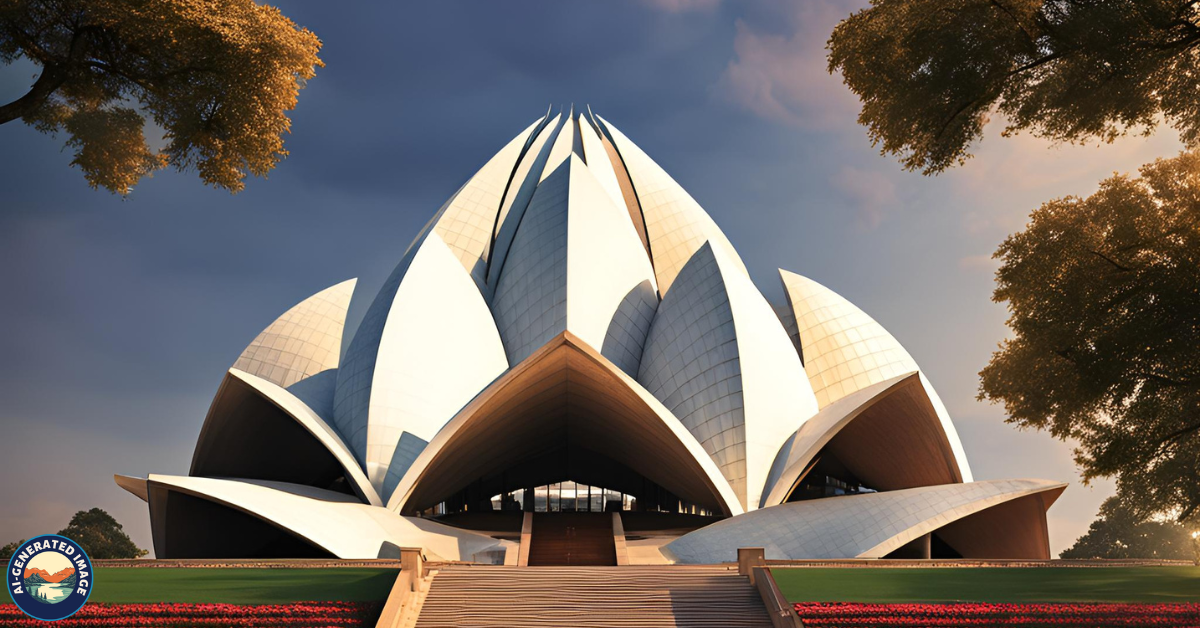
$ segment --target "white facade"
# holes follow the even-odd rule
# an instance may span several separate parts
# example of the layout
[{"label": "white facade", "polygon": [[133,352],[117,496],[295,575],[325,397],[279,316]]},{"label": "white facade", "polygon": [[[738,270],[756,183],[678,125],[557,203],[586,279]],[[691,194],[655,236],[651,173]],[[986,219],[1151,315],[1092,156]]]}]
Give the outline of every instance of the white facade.
[{"label": "white facade", "polygon": [[[905,488],[904,484],[931,485],[958,483],[965,481],[950,442],[917,373],[913,372],[870,385],[843,397],[825,407],[802,425],[779,453],[776,463],[781,470],[778,481],[767,487],[762,507],[777,505],[786,501],[791,490],[810,468],[822,451],[828,449],[831,441],[856,420],[865,417],[878,423],[868,427],[887,453],[871,452],[865,440],[859,440],[855,447],[874,462],[895,463],[892,481]],[[857,460],[850,458],[841,462],[853,468]],[[901,400],[902,393],[909,393],[910,398]],[[918,396],[917,403],[912,403],[913,392]],[[871,416],[879,412],[885,417]],[[892,460],[884,460],[890,453]]]},{"label": "white facade", "polygon": [[[207,416],[189,477],[116,478],[119,485],[149,502],[159,557],[222,556],[222,537],[243,539],[227,551],[244,557],[269,547],[349,558],[389,556],[396,547],[418,545],[447,560],[495,561],[510,543],[410,516],[454,503],[489,509],[493,495],[561,481],[617,488],[656,509],[709,513],[723,520],[677,539],[663,557],[684,562],[733,560],[732,547],[764,544],[770,557],[881,557],[926,535],[975,554],[1041,555],[1045,544],[1045,510],[1063,486],[1039,481],[973,482],[950,416],[911,357],[878,323],[834,293],[804,277],[780,270],[789,304],[774,309],[754,285],[733,246],[699,204],[638,146],[600,117],[572,111],[540,118],[511,140],[447,200],[399,258],[352,335],[344,356],[338,355],[354,280],[330,288],[293,307],[259,335],[230,369]],[[833,488],[854,494],[821,498],[812,492]],[[997,541],[982,544],[963,531],[969,528]],[[814,468],[846,477],[807,477]]]},{"label": "white facade", "polygon": [[334,456],[346,471],[346,478],[355,485],[356,491],[364,495],[370,504],[381,505],[382,501],[377,488],[369,480],[350,449],[333,426],[301,399],[288,390],[280,387],[272,382],[257,377],[234,368],[229,370],[229,376],[240,380],[277,406],[327,448]]},{"label": "white facade", "polygon": [[491,307],[504,340],[509,362],[516,364],[567,329],[601,351],[628,373],[636,374],[646,334],[657,303],[653,271],[625,211],[613,204],[589,168],[577,155],[569,152],[556,170],[539,185],[512,243],[506,263],[506,271],[495,290]]},{"label": "white facade", "polygon": [[747,509],[757,508],[772,461],[787,438],[817,410],[799,359],[770,306],[743,273],[722,252],[705,243],[679,272],[673,291],[666,295],[653,322],[638,379],[680,419],[705,447],[717,463]]},{"label": "white facade", "polygon": [[546,124],[526,151],[514,172],[507,193],[498,213],[488,266],[487,283],[493,290],[497,284],[518,227],[531,200],[544,178],[543,174],[555,142],[564,125],[564,118],[560,113]]},{"label": "white facade", "polygon": [[597,116],[607,131],[626,166],[642,210],[661,292],[665,295],[680,271],[696,251],[707,242],[711,242],[726,253],[732,262],[742,273],[746,273],[744,264],[724,234],[695,200],[668,174],[636,145],[607,121]]},{"label": "white facade", "polygon": [[151,474],[147,480],[151,492],[157,487],[206,499],[254,516],[282,528],[339,558],[398,557],[399,547],[423,547],[429,559],[457,561],[462,560],[486,562],[498,553],[501,557],[509,542],[421,519],[397,516],[384,509],[364,504],[347,495],[305,486],[275,482],[219,479]]},{"label": "white facade", "polygon": [[[455,452],[453,443],[466,431],[489,419],[489,404],[504,405],[512,398],[520,398],[528,381],[544,379],[547,372],[600,372],[605,380],[600,387],[611,396],[626,395],[636,400],[633,412],[616,413],[634,424],[635,428],[624,433],[612,431],[607,435],[617,441],[634,439],[639,435],[670,433],[668,439],[673,446],[638,458],[633,464],[673,466],[662,462],[674,454],[698,468],[695,476],[713,493],[720,508],[732,516],[744,512],[738,496],[700,444],[659,400],[630,376],[570,332],[557,336],[482,392],[437,434],[434,440],[422,451],[387,503],[388,508],[399,512],[405,509],[412,493],[428,475],[429,466],[439,457],[453,457],[456,453],[465,457],[481,455],[480,449],[501,448],[497,441],[484,441],[477,450],[459,443],[459,451]],[[615,447],[612,456],[621,456],[645,447],[639,443]],[[585,368],[564,367],[560,361],[564,355],[583,364]]]},{"label": "white facade", "polygon": [[241,354],[233,367],[284,387],[327,370],[337,368],[346,314],[357,280],[351,279],[321,291],[291,308],[260,333]]},{"label": "white facade", "polygon": [[441,237],[445,244],[454,252],[473,279],[481,286],[486,285],[486,263],[491,247],[491,234],[496,223],[498,209],[510,177],[530,133],[539,125],[540,121],[532,124],[486,163],[458,192],[435,220],[434,229]]},{"label": "white facade", "polygon": [[588,167],[612,202],[614,206],[624,209],[625,205],[624,197],[613,166],[604,147],[602,138],[598,135],[591,123],[585,119],[582,113],[576,117],[576,124],[579,131],[584,157]]},{"label": "white facade", "polygon": [[[810,279],[781,269],[780,276],[797,325],[797,332],[801,341],[806,371],[819,405],[823,408],[844,396],[871,385],[902,374],[920,370],[916,362],[894,337],[862,310],[824,286]],[[921,379],[949,438],[965,482],[970,482],[972,477],[966,455],[948,412],[923,373]]]},{"label": "white facade", "polygon": [[[374,302],[365,321],[351,344],[339,384],[334,420],[363,464],[372,484],[384,500],[405,470],[401,467],[389,474],[397,447],[406,432],[426,442],[473,396],[509,366],[488,307],[478,289],[436,232],[428,234],[388,282],[390,299]],[[400,461],[410,461],[406,452],[402,449]],[[386,312],[379,325],[375,312]],[[372,356],[374,362],[358,368]]]},{"label": "white facade", "polygon": [[1066,484],[1037,480],[1000,480],[917,488],[864,495],[842,496],[783,504],[762,509],[716,523],[685,535],[667,545],[663,551],[670,559],[685,563],[710,563],[727,561],[736,554],[738,547],[764,547],[766,559],[881,558],[921,536],[932,533],[969,516],[1020,498],[1044,495],[1045,502],[1037,506],[1043,513],[1065,488]]}]

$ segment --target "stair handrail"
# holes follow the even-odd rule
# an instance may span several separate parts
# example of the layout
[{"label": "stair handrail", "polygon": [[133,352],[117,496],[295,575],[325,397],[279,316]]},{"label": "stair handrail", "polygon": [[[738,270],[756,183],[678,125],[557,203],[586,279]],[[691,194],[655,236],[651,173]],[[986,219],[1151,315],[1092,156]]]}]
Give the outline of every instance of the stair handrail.
[{"label": "stair handrail", "polygon": [[769,567],[763,566],[754,566],[751,571],[752,579],[763,601],[774,628],[803,628],[803,623],[795,609],[786,599],[778,587]]}]

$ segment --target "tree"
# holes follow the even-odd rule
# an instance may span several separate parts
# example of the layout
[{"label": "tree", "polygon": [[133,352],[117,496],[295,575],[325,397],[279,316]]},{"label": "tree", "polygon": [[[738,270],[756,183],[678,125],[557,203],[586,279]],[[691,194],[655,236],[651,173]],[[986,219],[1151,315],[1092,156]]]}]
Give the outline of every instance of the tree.
[{"label": "tree", "polygon": [[56,533],[76,541],[92,559],[126,558],[138,558],[146,555],[148,551],[137,547],[114,518],[99,507],[86,511],[79,511],[72,518],[68,526]]},{"label": "tree", "polygon": [[11,542],[1,547],[0,548],[0,560],[6,560],[10,559],[20,545],[25,542],[23,538],[22,540],[15,542]]},{"label": "tree", "polygon": [[1083,2],[1076,0],[872,0],[871,6],[851,15],[836,27],[828,44],[830,72],[838,71],[864,104],[858,119],[882,153],[898,156],[906,169],[935,174],[965,161],[993,111],[1006,119],[1005,135],[1025,130],[1054,141],[1081,142],[1100,140],[1109,142],[1130,131],[1149,133],[1163,120],[1178,130],[1186,146],[1200,146],[1200,0],[1116,0],[1109,2]]},{"label": "tree", "polygon": [[[205,183],[237,193],[247,173],[263,177],[287,154],[281,136],[291,128],[286,112],[295,107],[299,91],[322,63],[317,56],[321,41],[308,29],[300,29],[276,9],[250,0],[174,0],[165,3],[142,0],[0,0],[0,62],[8,64],[23,56],[41,66],[41,73],[24,96],[0,107],[0,125],[20,118],[44,133],[67,133],[66,145],[75,150],[72,164],[81,168],[90,185],[125,195],[145,175],[168,165],[182,171],[196,170]],[[156,153],[147,145],[143,130],[149,120],[165,130],[166,147]]]},{"label": "tree", "polygon": [[1138,177],[1116,175],[1102,182],[1098,191],[1088,198],[1067,197],[1048,202],[1034,212],[1026,229],[1007,238],[995,255],[1001,261],[993,300],[1007,303],[1012,338],[1003,342],[981,373],[980,398],[1004,403],[1010,421],[1023,428],[1045,429],[1058,438],[1078,440],[1075,458],[1086,479],[1116,476],[1120,505],[1140,521],[1167,512],[1181,522],[1200,519],[1200,353],[1200,153],[1184,153],[1143,166]]},{"label": "tree", "polygon": [[1102,504],[1098,518],[1091,524],[1087,533],[1079,538],[1074,545],[1060,554],[1063,559],[1119,559],[1132,558],[1192,560],[1191,537],[1186,527],[1176,522],[1141,519],[1122,506],[1117,498],[1111,497]]}]

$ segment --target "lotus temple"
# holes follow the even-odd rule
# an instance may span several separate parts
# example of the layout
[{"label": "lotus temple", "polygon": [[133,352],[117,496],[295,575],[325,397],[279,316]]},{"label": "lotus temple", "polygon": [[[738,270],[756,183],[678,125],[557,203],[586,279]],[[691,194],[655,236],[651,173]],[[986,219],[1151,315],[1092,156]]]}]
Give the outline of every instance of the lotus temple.
[{"label": "lotus temple", "polygon": [[739,547],[762,547],[768,559],[917,558],[1049,558],[1046,512],[1066,484],[1030,479],[975,481],[950,415],[910,354],[875,320],[825,286],[792,271],[778,271],[786,302],[771,304],[752,282],[738,253],[704,209],[637,145],[601,116],[572,110],[539,118],[494,155],[448,199],[413,240],[356,325],[346,325],[356,280],[325,288],[286,311],[254,338],[225,374],[201,428],[188,475],[115,476],[118,484],[147,503],[158,558],[386,558],[417,546],[432,560],[503,564],[704,564],[734,561]]}]

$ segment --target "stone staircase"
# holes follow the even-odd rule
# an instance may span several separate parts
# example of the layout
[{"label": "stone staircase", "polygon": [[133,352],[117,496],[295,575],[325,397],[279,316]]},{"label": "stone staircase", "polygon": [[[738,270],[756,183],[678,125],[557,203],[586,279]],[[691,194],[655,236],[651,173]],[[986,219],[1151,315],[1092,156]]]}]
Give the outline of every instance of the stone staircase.
[{"label": "stone staircase", "polygon": [[575,566],[534,567],[455,565],[442,567],[430,583],[415,625],[419,628],[496,627],[506,626],[603,627],[639,626],[648,627],[745,627],[768,628],[772,625],[758,591],[732,566],[629,566],[615,567]]}]

